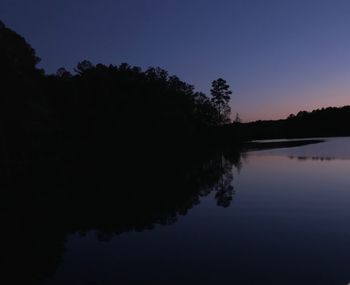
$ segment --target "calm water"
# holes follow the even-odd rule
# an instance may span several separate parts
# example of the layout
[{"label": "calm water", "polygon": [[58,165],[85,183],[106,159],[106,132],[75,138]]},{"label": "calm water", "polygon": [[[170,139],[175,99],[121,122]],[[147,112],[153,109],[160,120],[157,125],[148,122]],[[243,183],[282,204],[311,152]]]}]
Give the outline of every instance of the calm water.
[{"label": "calm water", "polygon": [[[198,201],[194,202],[171,223],[165,225],[155,222],[153,228],[127,231],[109,235],[106,242],[95,230],[88,230],[84,236],[74,231],[66,235],[64,244],[65,250],[53,276],[46,278],[44,284],[214,284],[320,284],[345,285],[350,282],[350,138],[336,138],[320,144],[294,148],[252,152],[244,155],[238,168],[234,167],[225,174],[225,178],[233,188],[228,187],[232,200],[228,203],[218,201],[218,191],[202,193]],[[140,166],[140,172],[146,166]]]}]

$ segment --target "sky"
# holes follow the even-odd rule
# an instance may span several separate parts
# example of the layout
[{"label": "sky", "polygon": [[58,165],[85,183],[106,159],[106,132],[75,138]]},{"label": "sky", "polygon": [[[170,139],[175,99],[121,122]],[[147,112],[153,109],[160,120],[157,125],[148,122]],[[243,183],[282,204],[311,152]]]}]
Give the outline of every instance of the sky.
[{"label": "sky", "polygon": [[54,73],[60,66],[72,70],[80,60],[88,59],[94,63],[117,64],[124,62],[144,68],[151,66],[158,66],[178,76],[183,80],[194,85],[198,91],[209,93],[211,82],[221,76],[227,81],[233,92],[231,103],[233,118],[237,112],[244,122],[261,119],[279,119],[302,110],[311,110],[322,107],[350,105],[350,1],[346,0],[97,0],[0,0],[0,18],[6,25],[26,38],[42,60],[39,66],[45,69],[46,73]]}]

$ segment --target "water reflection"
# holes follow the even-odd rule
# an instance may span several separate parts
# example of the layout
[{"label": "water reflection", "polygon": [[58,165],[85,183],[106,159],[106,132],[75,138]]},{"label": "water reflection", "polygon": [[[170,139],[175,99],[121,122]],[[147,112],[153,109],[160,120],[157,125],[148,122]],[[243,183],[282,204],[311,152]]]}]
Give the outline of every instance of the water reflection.
[{"label": "water reflection", "polygon": [[274,285],[345,284],[349,281],[350,247],[350,206],[349,177],[350,160],[337,149],[332,153],[333,145],[342,145],[346,148],[346,139],[336,142],[315,145],[314,154],[311,147],[254,152],[244,155],[234,151],[222,153],[162,153],[149,157],[125,154],[115,157],[79,159],[74,163],[38,163],[34,165],[17,165],[9,169],[9,164],[3,166],[2,187],[0,203],[3,213],[1,220],[3,227],[3,258],[5,262],[2,278],[10,276],[14,284],[102,284],[106,285],[119,284],[265,284]]},{"label": "water reflection", "polygon": [[300,147],[295,147],[280,149],[275,149],[253,152],[256,155],[260,155],[267,156],[265,155],[276,156],[274,155],[297,157],[305,157],[310,158],[310,157],[342,159],[350,159],[350,149],[349,138],[343,137],[345,138],[319,138],[324,141],[324,143],[312,144]]},{"label": "water reflection", "polygon": [[202,198],[213,192],[218,206],[229,207],[234,195],[232,167],[241,167],[239,152],[232,151],[228,154],[217,153],[208,155],[183,153],[154,155],[150,157],[125,154],[121,156],[89,159],[48,162],[44,161],[33,164],[9,165],[3,164],[1,202],[3,231],[8,233],[2,236],[4,248],[2,257],[6,260],[6,267],[3,271],[3,277],[9,277],[13,284],[37,284],[44,280],[50,280],[62,262],[66,238],[68,234],[77,232],[81,235],[94,231],[100,241],[110,241],[112,237],[126,232],[150,230],[159,225],[169,225],[175,223],[180,216],[187,214],[190,209],[199,204]]}]

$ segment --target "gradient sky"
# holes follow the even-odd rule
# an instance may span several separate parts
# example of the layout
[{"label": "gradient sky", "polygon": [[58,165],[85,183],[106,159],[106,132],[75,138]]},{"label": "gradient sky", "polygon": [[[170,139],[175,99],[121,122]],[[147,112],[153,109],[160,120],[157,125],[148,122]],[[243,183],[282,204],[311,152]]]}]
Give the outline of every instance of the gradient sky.
[{"label": "gradient sky", "polygon": [[152,66],[159,66],[178,76],[183,80],[192,84],[200,91],[209,92],[211,81],[219,77],[226,79],[234,92],[231,104],[233,113],[239,113],[243,121],[284,118],[291,113],[322,107],[350,105],[350,1],[346,0],[100,0],[0,0],[0,18],[5,24],[25,37],[42,59],[41,65],[48,73],[52,73],[62,66],[72,69],[79,60],[88,59],[95,63],[118,64],[125,62],[145,68]]}]

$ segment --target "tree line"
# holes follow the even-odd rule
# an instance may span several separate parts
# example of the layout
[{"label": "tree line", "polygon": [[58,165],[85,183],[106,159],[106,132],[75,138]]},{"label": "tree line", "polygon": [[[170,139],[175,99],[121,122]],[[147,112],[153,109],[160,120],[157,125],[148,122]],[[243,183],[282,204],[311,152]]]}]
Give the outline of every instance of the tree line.
[{"label": "tree line", "polygon": [[317,109],[310,112],[305,111],[301,111],[296,114],[289,115],[286,119],[280,120],[269,120],[244,123],[236,122],[226,127],[226,133],[230,140],[234,139],[239,140],[275,139],[284,138],[296,138],[319,137],[327,137],[350,136],[350,126],[348,123],[350,120],[350,106],[345,106],[341,107],[332,107]]},{"label": "tree line", "polygon": [[[16,283],[37,284],[54,273],[61,260],[66,236],[73,232],[85,233],[95,229],[100,239],[106,240],[117,234],[171,224],[200,202],[201,198],[212,193],[218,206],[228,207],[234,196],[232,167],[241,167],[241,154],[233,150],[224,154],[209,146],[217,144],[219,130],[230,122],[230,88],[224,79],[213,81],[210,96],[195,91],[193,86],[159,68],[150,68],[145,70],[125,64],[115,65],[93,64],[86,60],[79,62],[72,73],[61,67],[54,75],[46,75],[37,65],[40,60],[25,39],[9,29],[0,22],[0,76],[1,80],[0,113],[0,130],[2,137],[0,141],[0,179],[2,187],[0,208],[6,218],[2,219],[7,249],[3,254],[6,264],[5,273]],[[205,153],[192,151],[201,147],[205,148]]]},{"label": "tree line", "polygon": [[244,141],[256,139],[334,136],[350,136],[350,131],[346,124],[350,116],[349,107],[320,109],[310,112],[302,111],[283,120],[242,123],[237,113],[235,121],[230,120],[231,111],[229,103],[232,93],[226,81],[221,78],[213,81],[209,96],[195,90],[194,86],[183,81],[160,68],[149,68],[145,70],[125,63],[117,65],[93,64],[87,60],[80,61],[71,73],[64,68],[59,68],[56,74],[48,75],[37,66],[40,60],[31,46],[19,35],[0,22],[0,75],[1,81],[0,114],[0,131],[3,138],[0,145],[3,154],[10,157],[34,155],[38,152],[48,153],[67,150],[88,152],[106,149],[115,151],[119,149],[149,149],[168,148],[173,145],[194,148],[227,144],[234,145]]},{"label": "tree line", "polygon": [[45,145],[55,149],[58,143],[65,147],[83,149],[89,149],[93,147],[124,146],[162,146],[171,144],[188,145],[216,144],[213,134],[222,126],[230,123],[230,108],[229,103],[231,92],[229,86],[224,79],[220,78],[212,82],[211,96],[195,91],[194,86],[183,81],[160,68],[150,68],[146,70],[124,63],[117,65],[93,64],[87,60],[79,62],[72,73],[61,67],[55,75],[45,75],[44,71],[36,67],[40,60],[31,46],[19,35],[0,22],[0,74],[3,83],[0,109],[0,130],[5,139],[1,148],[7,150],[12,149],[15,154],[18,149],[45,149]]}]

